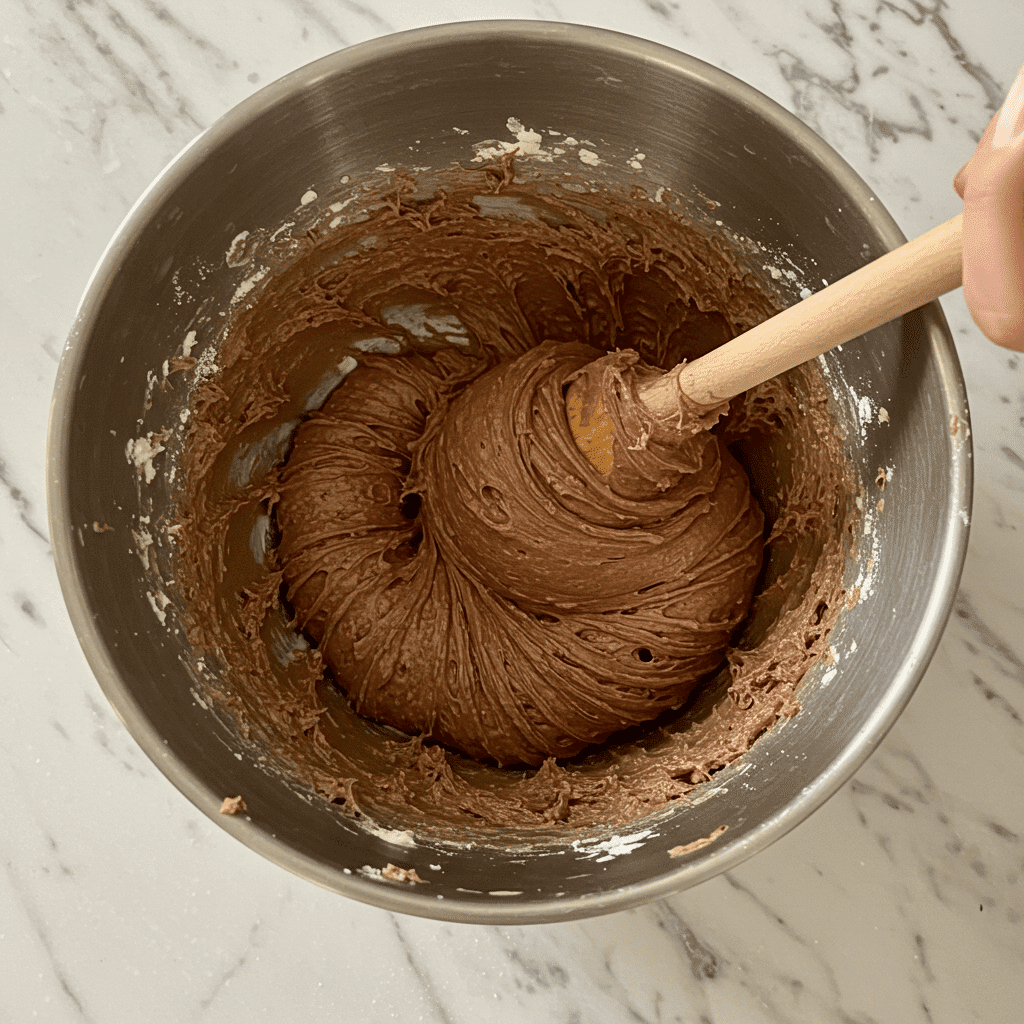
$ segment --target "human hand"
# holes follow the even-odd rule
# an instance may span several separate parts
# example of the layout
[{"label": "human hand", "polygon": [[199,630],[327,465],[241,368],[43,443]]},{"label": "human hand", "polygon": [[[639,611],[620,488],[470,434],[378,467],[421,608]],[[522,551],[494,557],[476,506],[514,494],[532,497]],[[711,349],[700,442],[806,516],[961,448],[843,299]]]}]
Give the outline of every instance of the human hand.
[{"label": "human hand", "polygon": [[963,290],[968,307],[976,324],[993,342],[1008,348],[1024,352],[1024,71],[1022,67],[1000,109],[989,123],[973,156],[959,171],[954,180],[954,187],[963,200]]}]

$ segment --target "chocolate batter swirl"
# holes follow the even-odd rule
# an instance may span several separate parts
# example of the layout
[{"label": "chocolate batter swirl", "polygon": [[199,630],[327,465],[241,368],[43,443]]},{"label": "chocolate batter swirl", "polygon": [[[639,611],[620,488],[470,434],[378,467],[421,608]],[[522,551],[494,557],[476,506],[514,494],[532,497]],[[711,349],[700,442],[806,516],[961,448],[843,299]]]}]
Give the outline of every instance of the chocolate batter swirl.
[{"label": "chocolate batter swirl", "polygon": [[[675,421],[637,427],[642,410],[632,394],[635,352],[606,356],[587,345],[550,342],[488,370],[486,360],[452,350],[424,357],[368,359],[300,429],[282,481],[277,515],[282,534],[279,552],[295,612],[360,713],[504,764],[565,757],[684,702],[698,680],[721,664],[730,635],[746,614],[761,563],[762,519],[745,475],[719,437]],[[606,408],[616,410],[621,452],[637,447],[605,478],[576,448],[566,420],[563,389],[582,372],[602,383]]]}]

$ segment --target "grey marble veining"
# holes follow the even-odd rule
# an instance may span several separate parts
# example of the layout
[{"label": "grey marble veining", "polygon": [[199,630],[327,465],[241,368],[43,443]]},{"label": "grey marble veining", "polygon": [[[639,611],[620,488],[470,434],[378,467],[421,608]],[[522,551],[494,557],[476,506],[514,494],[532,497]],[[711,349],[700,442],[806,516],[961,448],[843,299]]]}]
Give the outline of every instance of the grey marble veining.
[{"label": "grey marble veining", "polygon": [[795,112],[841,152],[871,185],[910,237],[953,215],[960,204],[950,186],[1024,58],[1024,7],[1013,0],[634,0],[487,3],[482,0],[276,0],[215,4],[186,0],[0,0],[0,196],[4,196],[0,294],[0,675],[0,1021],[222,1021],[633,1022],[704,1024],[904,1024],[1024,1020],[1024,429],[1024,360],[981,338],[957,293],[943,300],[966,375],[972,410],[976,489],[969,554],[953,616],[920,690],[881,748],[828,804],[792,833],[730,874],[655,905],[580,923],[524,928],[482,928],[400,918],[326,893],[256,857],[188,805],[139,750],[105,702],[79,650],[56,581],[45,519],[45,425],[59,352],[92,268],[123,215],[164,164],[197,133],[258,87],[336,48],[415,25],[483,17],[543,18],[596,24],[662,41],[733,72]]}]

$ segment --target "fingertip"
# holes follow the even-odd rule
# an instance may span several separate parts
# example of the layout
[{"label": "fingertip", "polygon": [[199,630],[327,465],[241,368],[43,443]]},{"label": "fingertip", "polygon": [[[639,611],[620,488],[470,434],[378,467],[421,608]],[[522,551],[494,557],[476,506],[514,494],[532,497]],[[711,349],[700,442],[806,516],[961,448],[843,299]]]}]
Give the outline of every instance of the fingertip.
[{"label": "fingertip", "polygon": [[[975,304],[971,311],[975,323],[985,336],[995,344],[1012,351],[1024,352],[1024,310],[1012,310],[981,307]],[[971,303],[968,297],[969,308]]]},{"label": "fingertip", "polygon": [[963,200],[966,186],[968,171],[971,162],[969,159],[958,171],[954,177],[953,182],[953,187],[962,200]]},{"label": "fingertip", "polygon": [[1021,263],[1012,257],[1020,255],[1020,242],[1016,239],[1004,239],[1002,244],[994,239],[991,231],[985,232],[979,239],[977,231],[965,229],[964,248],[965,256],[963,286],[964,298],[975,324],[994,343],[1010,350],[1024,351],[1024,274],[1013,268]]}]

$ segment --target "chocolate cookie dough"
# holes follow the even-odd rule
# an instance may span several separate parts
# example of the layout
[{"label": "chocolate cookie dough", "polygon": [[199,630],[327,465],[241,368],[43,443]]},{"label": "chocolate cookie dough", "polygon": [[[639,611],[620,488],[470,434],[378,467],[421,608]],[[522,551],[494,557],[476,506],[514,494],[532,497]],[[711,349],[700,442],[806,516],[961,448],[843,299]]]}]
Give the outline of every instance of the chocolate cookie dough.
[{"label": "chocolate cookie dough", "polygon": [[[196,388],[184,464],[179,563],[197,649],[219,664],[224,685],[217,696],[278,767],[332,799],[395,821],[483,826],[629,821],[681,796],[745,752],[764,728],[799,709],[794,693],[843,604],[842,578],[852,489],[817,367],[804,366],[715,410],[686,409],[660,422],[645,420],[633,396],[637,382],[750,327],[775,311],[771,298],[720,240],[706,237],[661,206],[607,192],[578,193],[544,181],[516,183],[507,165],[485,173],[455,172],[429,189],[411,182],[384,196],[369,218],[308,242],[225,332],[216,375]],[[581,373],[602,393],[619,438],[614,472],[602,475],[575,446],[565,416],[565,388]]]},{"label": "chocolate cookie dough", "polygon": [[366,360],[299,429],[282,478],[277,513],[281,567],[300,626],[313,635],[330,669],[361,714],[505,764],[540,764],[547,756],[566,757],[684,702],[699,678],[719,667],[731,634],[747,611],[761,562],[763,520],[744,473],[720,437],[667,420],[652,433],[620,424],[623,451],[632,442],[629,462],[604,476],[578,450],[569,431],[563,391],[579,373],[596,373],[602,382],[606,407],[624,406],[628,422],[637,418],[635,353],[606,356],[592,346],[549,341],[489,370],[487,356],[457,352]]}]

